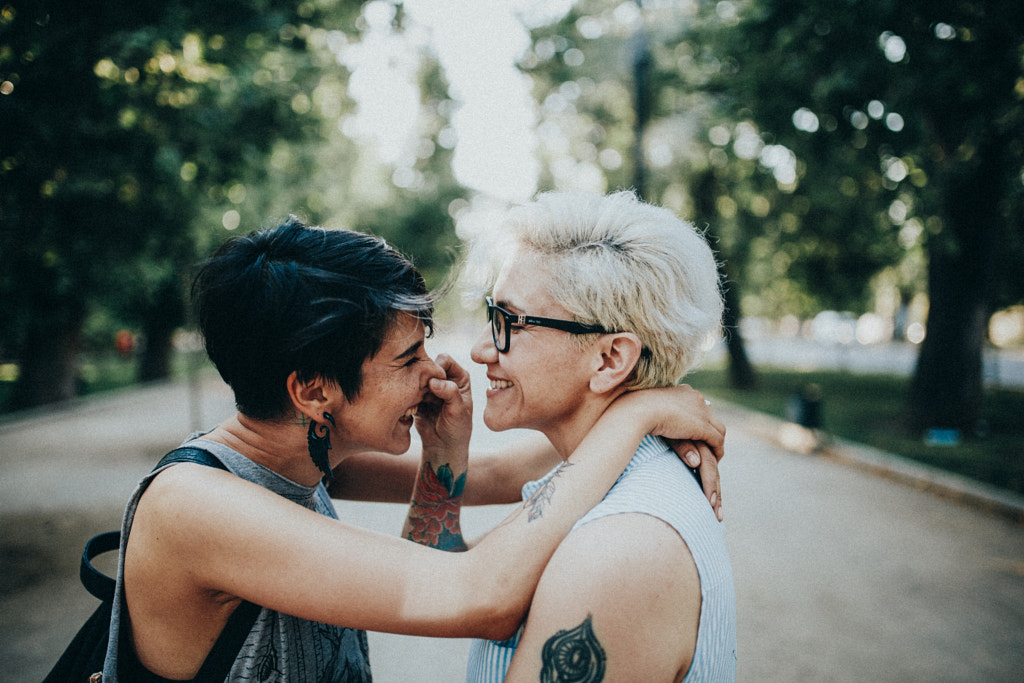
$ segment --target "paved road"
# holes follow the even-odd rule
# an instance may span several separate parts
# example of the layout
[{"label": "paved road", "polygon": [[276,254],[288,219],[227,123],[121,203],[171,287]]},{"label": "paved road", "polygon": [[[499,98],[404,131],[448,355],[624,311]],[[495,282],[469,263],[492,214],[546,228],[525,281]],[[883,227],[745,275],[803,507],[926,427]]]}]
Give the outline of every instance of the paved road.
[{"label": "paved road", "polygon": [[[784,450],[743,412],[717,403],[715,407],[729,426],[728,455],[723,464],[725,510],[739,602],[739,681],[1020,681],[1024,665],[1024,525],[828,459]],[[185,384],[156,385],[91,400],[72,408],[0,423],[0,662],[6,682],[38,681],[95,604],[77,582],[76,557],[87,535],[116,526],[124,502],[138,477],[195,426],[209,426],[232,412],[230,396],[217,381],[205,381],[197,392]],[[468,642],[371,634],[372,665],[377,683],[445,682],[462,680]],[[398,533],[404,513],[402,506],[338,503],[341,518],[388,533]],[[471,536],[501,519],[504,507],[466,510],[463,525]],[[474,440],[484,448],[497,437],[478,427]]]}]

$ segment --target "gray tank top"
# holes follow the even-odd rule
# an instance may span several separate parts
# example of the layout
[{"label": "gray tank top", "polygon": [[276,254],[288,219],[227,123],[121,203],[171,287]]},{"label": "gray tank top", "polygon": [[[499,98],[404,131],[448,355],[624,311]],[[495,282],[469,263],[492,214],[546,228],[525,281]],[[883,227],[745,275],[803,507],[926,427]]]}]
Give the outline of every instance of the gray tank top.
[{"label": "gray tank top", "polygon": [[[320,681],[338,683],[371,683],[367,638],[364,631],[312,622],[266,609],[262,609],[225,681],[293,682]],[[291,481],[260,465],[222,444],[198,438],[187,441],[183,445],[204,449],[216,455],[232,473],[327,517],[338,518],[325,486],[306,487]],[[138,502],[148,485],[161,469],[148,475],[141,480],[128,503],[121,529],[121,549],[117,573],[117,593],[112,612],[111,635],[103,673],[104,683],[117,683],[117,646],[120,629],[127,621],[123,586],[124,552]]]}]

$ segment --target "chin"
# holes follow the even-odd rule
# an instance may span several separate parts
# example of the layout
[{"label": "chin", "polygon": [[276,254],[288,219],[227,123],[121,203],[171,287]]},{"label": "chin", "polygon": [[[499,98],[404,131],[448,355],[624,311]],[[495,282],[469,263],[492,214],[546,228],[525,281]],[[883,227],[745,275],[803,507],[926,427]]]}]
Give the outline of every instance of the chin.
[{"label": "chin", "polygon": [[483,422],[488,429],[494,432],[500,432],[516,428],[516,425],[504,422],[496,416],[492,415],[488,415],[486,409],[483,416]]},{"label": "chin", "polygon": [[411,445],[411,436],[407,433],[402,437],[396,438],[378,448],[379,451],[393,455],[400,455],[406,453],[409,449]]}]

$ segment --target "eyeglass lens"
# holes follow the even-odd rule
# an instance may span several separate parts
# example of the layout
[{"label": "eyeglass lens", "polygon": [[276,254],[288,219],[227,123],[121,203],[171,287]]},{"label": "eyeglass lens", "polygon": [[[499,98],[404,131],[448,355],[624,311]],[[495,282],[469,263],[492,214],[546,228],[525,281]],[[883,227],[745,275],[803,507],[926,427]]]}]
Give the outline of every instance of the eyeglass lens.
[{"label": "eyeglass lens", "polygon": [[496,348],[500,351],[506,350],[506,322],[505,317],[501,311],[495,307],[489,307],[489,312],[492,330],[492,338]]}]

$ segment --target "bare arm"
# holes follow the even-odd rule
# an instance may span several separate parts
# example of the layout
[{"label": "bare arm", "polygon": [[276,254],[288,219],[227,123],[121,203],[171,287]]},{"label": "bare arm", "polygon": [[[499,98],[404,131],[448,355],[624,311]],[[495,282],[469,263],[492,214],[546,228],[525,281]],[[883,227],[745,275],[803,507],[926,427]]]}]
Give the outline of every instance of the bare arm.
[{"label": "bare arm", "polygon": [[[521,501],[521,487],[527,482],[540,478],[561,461],[558,454],[542,434],[533,433],[519,439],[512,439],[499,450],[470,452],[468,471],[463,505],[507,504]],[[421,457],[415,450],[400,456],[371,452],[349,457],[336,468],[334,480],[330,489],[331,497],[339,499],[399,503],[408,503],[420,467]]]},{"label": "bare arm", "polygon": [[[470,453],[463,505],[482,505],[514,503],[520,501],[522,485],[543,476],[559,462],[559,457],[545,437],[537,432],[507,443],[500,450]],[[400,456],[368,452],[347,459],[336,468],[334,481],[330,489],[331,496],[340,499],[400,503],[407,502],[417,478],[421,460],[419,455],[413,452]],[[703,489],[719,520],[723,519],[721,485],[717,464],[724,455],[724,449],[714,450],[705,443],[687,439],[673,440],[668,442],[689,467],[699,468]]]},{"label": "bare arm", "polygon": [[701,603],[699,576],[686,545],[672,528],[656,518],[641,514],[621,514],[594,520],[571,534],[560,546],[545,570],[537,590],[523,634],[505,681],[509,683],[544,680],[585,680],[591,683],[642,681],[669,683],[681,680],[690,666],[696,642]]},{"label": "bare arm", "polygon": [[[527,501],[467,553],[444,553],[403,540],[361,530],[321,516],[229,474],[189,464],[174,466],[156,478],[140,503],[126,561],[128,601],[157,585],[168,606],[153,605],[153,615],[173,604],[177,612],[197,595],[219,595],[243,599],[306,619],[364,629],[431,636],[506,638],[523,619],[544,566],[573,523],[604,496],[633,454],[642,437],[649,432],[675,438],[685,433],[721,447],[724,431],[691,392],[673,389],[660,396],[617,401],[602,417],[566,463],[545,495]],[[683,407],[698,416],[682,422],[675,418]]]}]

